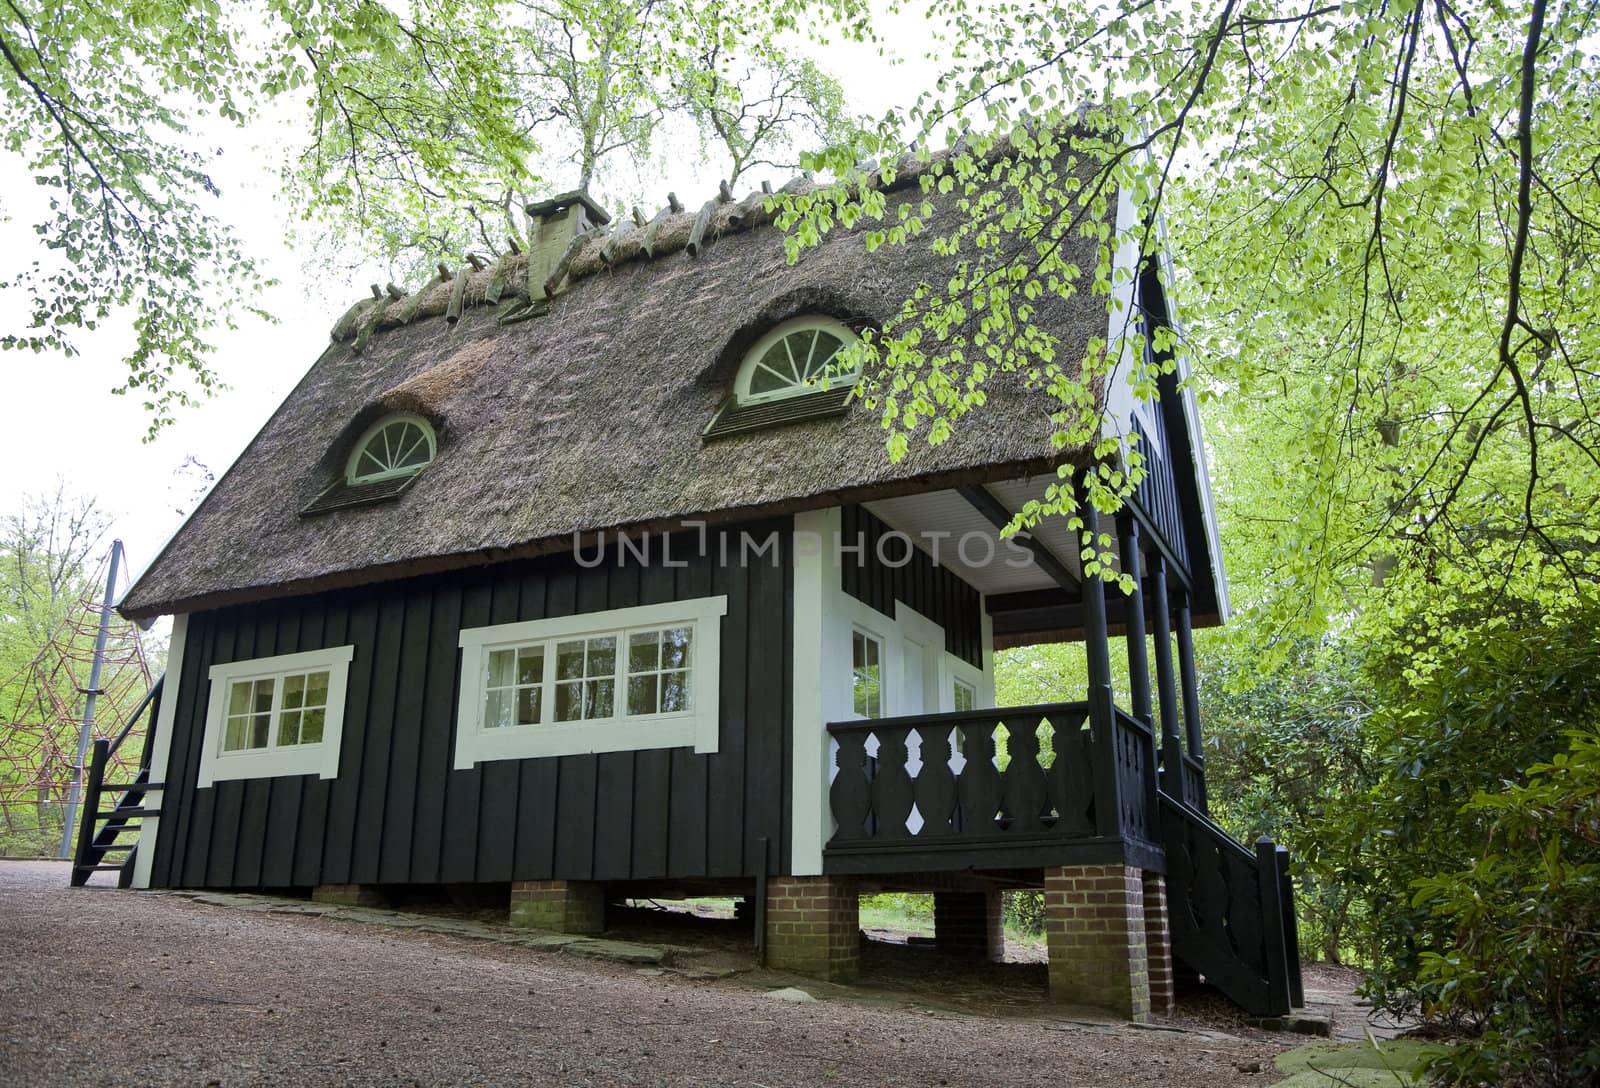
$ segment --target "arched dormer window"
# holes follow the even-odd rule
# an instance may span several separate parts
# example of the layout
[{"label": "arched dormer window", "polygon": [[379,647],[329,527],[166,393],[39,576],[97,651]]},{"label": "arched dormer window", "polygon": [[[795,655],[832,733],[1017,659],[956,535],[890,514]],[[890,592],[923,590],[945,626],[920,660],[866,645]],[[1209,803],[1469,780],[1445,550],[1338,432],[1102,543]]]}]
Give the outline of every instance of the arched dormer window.
[{"label": "arched dormer window", "polygon": [[754,405],[829,390],[846,389],[854,385],[860,376],[859,368],[843,372],[837,369],[836,356],[858,337],[840,321],[819,316],[803,316],[786,321],[772,329],[757,342],[745,357],[735,382],[735,397],[738,405]]},{"label": "arched dormer window", "polygon": [[405,414],[385,416],[368,429],[354,447],[346,469],[346,482],[352,486],[377,483],[415,475],[432,462],[436,452],[436,437],[432,426],[420,416]]}]

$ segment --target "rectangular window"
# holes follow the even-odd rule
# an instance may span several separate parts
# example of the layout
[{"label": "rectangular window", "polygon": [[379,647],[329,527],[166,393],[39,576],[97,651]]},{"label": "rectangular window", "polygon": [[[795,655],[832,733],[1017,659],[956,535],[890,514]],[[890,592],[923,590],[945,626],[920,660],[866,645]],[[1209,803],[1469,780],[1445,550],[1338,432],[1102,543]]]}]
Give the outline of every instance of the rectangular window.
[{"label": "rectangular window", "polygon": [[210,669],[210,692],[199,779],[201,788],[219,780],[313,774],[326,778],[337,777],[346,677],[354,647],[341,647],[221,664]]},{"label": "rectangular window", "polygon": [[720,617],[726,613],[726,597],[717,597],[463,630],[463,680],[455,765],[463,769],[485,760],[693,745],[697,751],[716,751]]},{"label": "rectangular window", "polygon": [[854,712],[860,717],[877,718],[882,716],[883,643],[877,637],[857,629],[852,634],[852,691]]},{"label": "rectangular window", "polygon": [[953,679],[953,709],[957,712],[970,711],[976,708],[976,690],[974,686],[960,679]]}]

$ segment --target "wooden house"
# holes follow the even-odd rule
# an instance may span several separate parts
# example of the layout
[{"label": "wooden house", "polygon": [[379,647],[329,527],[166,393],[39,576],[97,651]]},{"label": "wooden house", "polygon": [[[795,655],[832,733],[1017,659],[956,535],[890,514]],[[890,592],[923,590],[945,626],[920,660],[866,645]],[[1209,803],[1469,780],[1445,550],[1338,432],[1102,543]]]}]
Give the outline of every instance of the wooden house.
[{"label": "wooden house", "polygon": [[[921,243],[868,250],[859,230],[838,230],[791,264],[759,193],[616,225],[582,193],[534,205],[532,251],[451,271],[416,293],[376,293],[342,317],[325,352],[120,604],[128,618],[175,617],[168,672],[154,704],[148,768],[137,783],[92,782],[100,817],[85,828],[77,877],[114,865],[133,887],[307,890],[320,897],[363,899],[426,884],[503,889],[513,922],[567,930],[601,929],[608,898],[687,894],[747,896],[768,963],[840,980],[858,970],[857,895],[880,888],[934,893],[938,945],[954,954],[995,955],[1003,889],[1045,889],[1052,993],[1142,1017],[1171,1003],[1176,959],[1260,1015],[1298,1003],[1293,914],[1281,850],[1239,846],[1209,820],[1190,629],[1223,620],[1228,606],[1195,400],[1169,375],[1156,405],[1107,386],[1114,426],[1142,434],[1151,470],[1132,503],[1104,526],[1138,585],[1130,597],[1082,576],[1075,534],[1049,521],[1024,540],[1000,539],[999,528],[1085,452],[1049,448],[1051,399],[1011,374],[992,379],[988,406],[949,441],[889,463],[877,414],[850,400],[852,374],[817,381],[841,346],[896,311],[916,283],[947,281],[952,262]],[[1090,685],[1073,703],[995,708],[993,652],[1044,640],[1082,643]],[[1087,292],[1040,306],[1036,321],[1069,360],[1108,332],[1105,302]],[[1147,266],[1118,290],[1153,325],[1172,320],[1160,280]],[[1109,634],[1127,632],[1132,681],[1122,706],[1112,697]],[[923,197],[912,168],[885,185],[889,208]],[[1094,268],[1093,242],[1072,234],[1078,265]]]}]

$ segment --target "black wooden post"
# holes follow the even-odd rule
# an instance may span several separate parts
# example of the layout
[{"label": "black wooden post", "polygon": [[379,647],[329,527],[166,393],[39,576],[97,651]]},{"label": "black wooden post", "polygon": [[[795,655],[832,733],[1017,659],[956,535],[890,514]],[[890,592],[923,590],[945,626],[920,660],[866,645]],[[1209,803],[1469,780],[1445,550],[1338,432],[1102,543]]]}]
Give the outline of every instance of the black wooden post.
[{"label": "black wooden post", "polygon": [[1283,911],[1288,969],[1289,999],[1292,1007],[1302,1007],[1304,1003],[1303,983],[1300,966],[1298,924],[1292,880],[1289,871],[1289,855],[1286,848],[1279,845],[1276,849],[1276,865],[1280,882],[1280,892]]},{"label": "black wooden post", "polygon": [[1277,848],[1270,838],[1263,837],[1256,842],[1257,871],[1268,1006],[1267,1015],[1276,1016],[1285,1015],[1291,1011],[1289,964],[1285,930],[1285,912],[1282,897],[1283,886],[1278,865]]},{"label": "black wooden post", "polygon": [[1164,557],[1158,553],[1151,556],[1152,605],[1155,627],[1155,662],[1158,686],[1162,761],[1165,791],[1171,796],[1184,802],[1196,803],[1185,795],[1177,700],[1177,689],[1172,656],[1171,612],[1168,599],[1167,568]]},{"label": "black wooden post", "polygon": [[[1088,679],[1087,700],[1089,704],[1091,733],[1094,747],[1094,766],[1096,830],[1103,837],[1119,837],[1121,833],[1121,803],[1115,745],[1116,741],[1111,682],[1110,653],[1104,580],[1099,576],[1086,574],[1082,584],[1084,626]],[[1077,498],[1084,531],[1098,547],[1099,519],[1085,488],[1079,483]]]},{"label": "black wooden post", "polygon": [[1125,602],[1127,619],[1125,631],[1129,669],[1131,709],[1134,716],[1147,725],[1153,725],[1153,716],[1142,582],[1143,575],[1141,559],[1139,523],[1129,514],[1125,513],[1117,520],[1122,572],[1133,579],[1133,587]]},{"label": "black wooden post", "polygon": [[71,887],[83,886],[90,875],[90,867],[98,863],[99,858],[91,856],[100,807],[105,769],[109,758],[109,741],[103,738],[94,740],[90,765],[83,783],[84,789],[80,808],[76,850],[70,880]]},{"label": "black wooden post", "polygon": [[1196,765],[1198,797],[1191,799],[1202,812],[1208,811],[1203,770],[1204,761],[1198,687],[1194,656],[1189,599],[1186,592],[1180,591],[1176,611],[1178,648],[1186,747],[1189,755]]}]

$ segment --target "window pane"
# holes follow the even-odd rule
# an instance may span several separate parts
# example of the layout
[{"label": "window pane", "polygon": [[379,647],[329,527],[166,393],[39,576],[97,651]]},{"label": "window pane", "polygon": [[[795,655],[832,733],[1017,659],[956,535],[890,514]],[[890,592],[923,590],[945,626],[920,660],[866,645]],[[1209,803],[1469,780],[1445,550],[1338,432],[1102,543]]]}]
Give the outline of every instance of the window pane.
[{"label": "window pane", "polygon": [[616,667],[616,637],[607,637],[588,639],[588,656],[585,675],[589,677],[600,677],[614,674]]},{"label": "window pane", "polygon": [[537,684],[543,682],[544,662],[544,646],[524,647],[517,651],[517,683],[521,685]]},{"label": "window pane", "polygon": [[749,388],[751,394],[762,394],[780,391],[792,387],[792,381],[778,374],[764,365],[758,365],[752,373]]},{"label": "window pane", "polygon": [[665,673],[662,678],[661,693],[661,712],[666,713],[681,712],[689,709],[688,683],[689,674],[685,671]]},{"label": "window pane", "polygon": [[760,366],[772,371],[775,377],[781,376],[784,384],[792,384],[797,377],[788,346],[790,337],[786,337],[768,349],[760,361]]},{"label": "window pane", "polygon": [[609,679],[587,681],[585,718],[608,718],[614,715],[614,680]]},{"label": "window pane", "polygon": [[954,710],[959,711],[969,711],[975,708],[975,688],[957,679],[954,683]]},{"label": "window pane", "polygon": [[[275,682],[271,679],[255,680],[252,702],[254,713],[265,714],[271,712]],[[261,744],[265,744],[264,739]]]},{"label": "window pane", "polygon": [[652,631],[647,633],[637,633],[630,636],[629,643],[629,672],[642,672],[655,670],[659,667],[660,653],[660,633]]},{"label": "window pane", "polygon": [[300,740],[301,710],[291,710],[280,714],[277,743],[280,746],[292,746],[298,744]]},{"label": "window pane", "polygon": [[509,686],[514,683],[516,650],[492,650],[489,655],[488,678],[488,686],[492,688]]},{"label": "window pane", "polygon": [[561,683],[556,686],[555,719],[559,721],[572,721],[582,719],[582,681],[569,683]]},{"label": "window pane", "polygon": [[633,715],[653,714],[657,712],[658,677],[654,672],[630,677],[628,683],[628,714]]},{"label": "window pane", "polygon": [[557,650],[556,674],[559,679],[580,679],[584,674],[584,643],[580,641],[558,643]]},{"label": "window pane", "polygon": [[250,735],[248,747],[254,749],[267,747],[270,729],[271,718],[270,714],[263,714],[250,717]]},{"label": "window pane", "polygon": [[[246,746],[248,717],[230,717],[227,721],[224,742],[224,751],[236,751],[242,749]],[[247,685],[237,685],[236,687],[247,687]]]},{"label": "window pane", "polygon": [[305,703],[306,707],[321,706],[326,706],[328,701],[329,674],[326,670],[308,674],[306,678],[306,699]]},{"label": "window pane", "polygon": [[295,709],[301,707],[305,700],[306,676],[302,674],[287,676],[284,682],[284,692],[282,705],[284,709]]},{"label": "window pane", "polygon": [[512,723],[511,713],[513,702],[513,693],[505,690],[488,691],[485,702],[484,728],[504,728]]},{"label": "window pane", "polygon": [[517,690],[517,710],[516,723],[520,725],[538,724],[541,719],[541,687],[525,687]]},{"label": "window pane", "polygon": [[320,744],[323,738],[326,711],[322,709],[310,709],[303,712],[303,716],[300,737],[300,744]]},{"label": "window pane", "polygon": [[686,668],[690,662],[691,628],[684,627],[669,629],[663,633],[662,668]]},{"label": "window pane", "polygon": [[859,671],[865,668],[866,637],[857,631],[852,637],[852,666],[854,670]]},{"label": "window pane", "polygon": [[232,683],[230,691],[228,713],[231,716],[249,713],[253,686],[249,681]]}]

